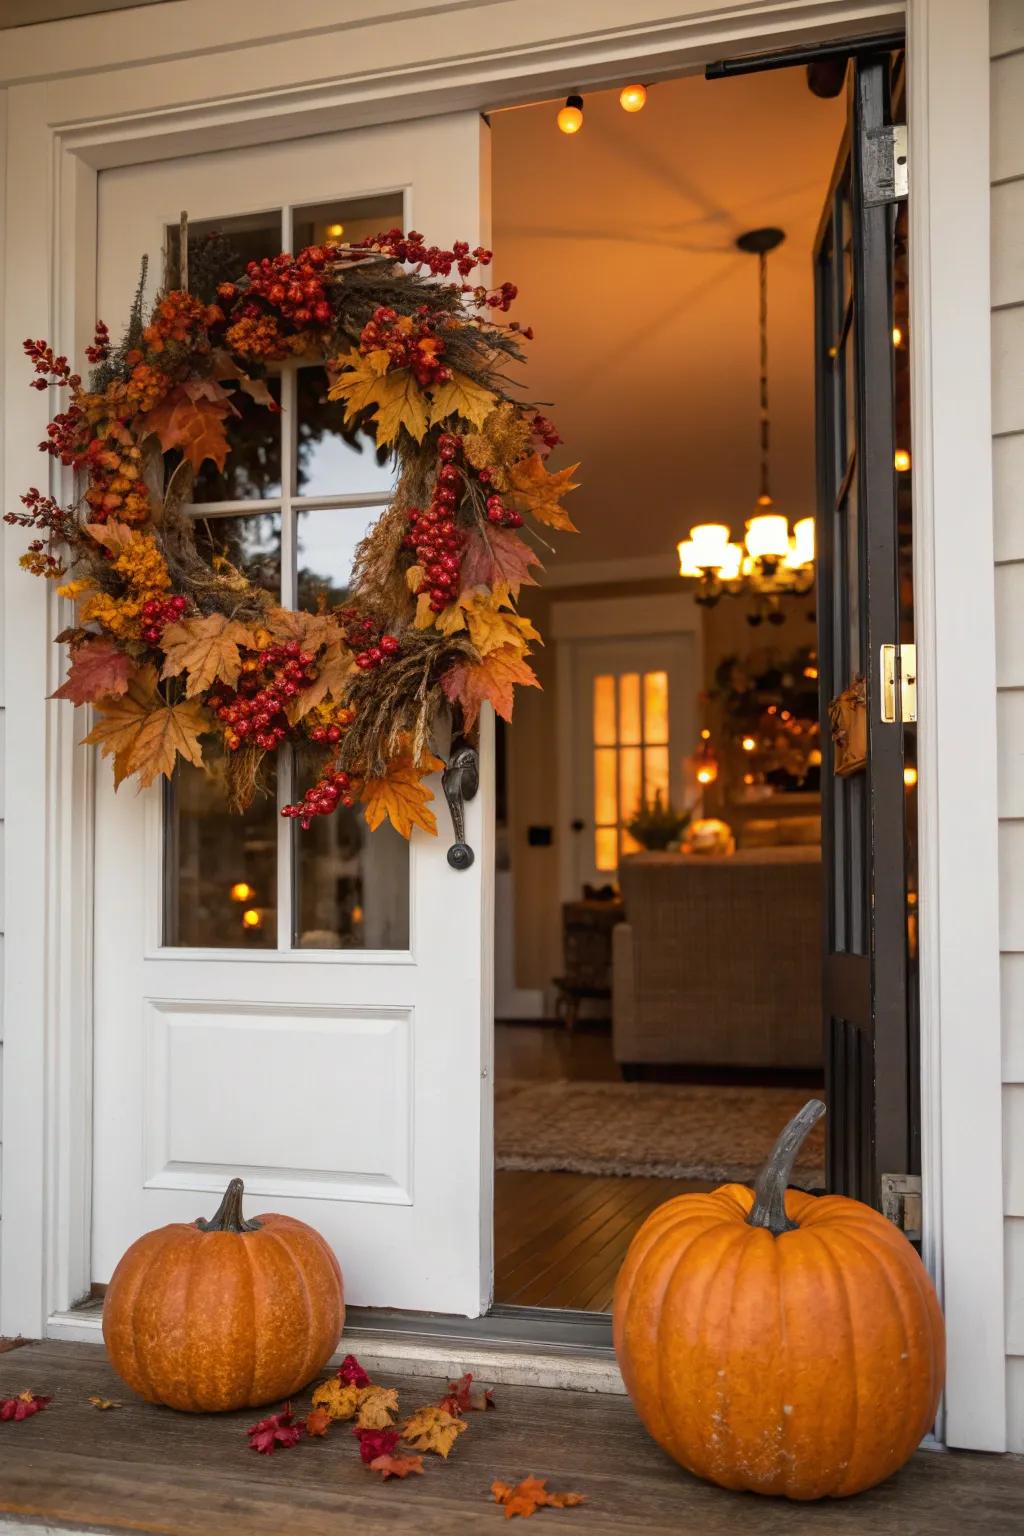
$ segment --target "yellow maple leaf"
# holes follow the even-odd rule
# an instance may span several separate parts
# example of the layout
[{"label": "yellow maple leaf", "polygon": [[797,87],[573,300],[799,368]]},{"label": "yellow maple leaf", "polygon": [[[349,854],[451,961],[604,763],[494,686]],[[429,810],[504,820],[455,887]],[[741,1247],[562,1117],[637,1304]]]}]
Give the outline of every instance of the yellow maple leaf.
[{"label": "yellow maple leaf", "polygon": [[378,446],[385,446],[396,438],[400,428],[405,428],[419,443],[428,430],[428,413],[426,396],[409,368],[380,372],[380,352],[375,352],[366,357],[352,351],[338,363],[342,371],[328,392],[328,399],[343,399],[345,403],[345,420],[350,421],[371,405],[378,407],[373,418]]},{"label": "yellow maple leaf", "polygon": [[451,379],[431,386],[430,425],[437,425],[453,414],[480,428],[498,405],[496,396],[467,375],[454,370]]},{"label": "yellow maple leaf", "polygon": [[343,1421],[353,1418],[358,1408],[361,1389],[353,1384],[344,1384],[336,1378],[332,1378],[319,1384],[312,1393],[312,1403],[315,1408],[323,1408],[333,1421]]},{"label": "yellow maple leaf", "polygon": [[419,1409],[403,1424],[400,1437],[417,1451],[435,1453],[446,1460],[457,1438],[469,1427],[465,1419],[453,1417],[446,1409],[436,1406],[427,1406]]},{"label": "yellow maple leaf", "polygon": [[166,679],[187,671],[186,697],[191,698],[206,691],[216,679],[234,687],[241,670],[240,646],[254,647],[253,633],[239,622],[227,619],[223,614],[214,613],[204,617],[184,619],[166,626],[161,637],[161,647],[166,655],[161,677]]},{"label": "yellow maple leaf", "polygon": [[96,704],[97,722],[83,741],[100,745],[102,756],[113,756],[115,787],[132,774],[138,774],[141,787],[148,787],[159,774],[170,778],[178,755],[197,766],[203,762],[198,736],[211,729],[212,723],[206,711],[194,700],[168,706],[158,693],[155,667],[146,665],[131,680],[124,696],[102,700]]},{"label": "yellow maple leaf", "polygon": [[578,482],[573,482],[571,477],[579,467],[578,463],[550,475],[539,454],[535,453],[530,457],[512,466],[507,474],[514,500],[541,523],[562,531],[578,531],[561,505],[561,498],[578,487]]},{"label": "yellow maple leaf", "polygon": [[540,635],[527,618],[499,605],[499,599],[489,594],[477,592],[464,605],[471,642],[483,658],[503,646],[511,646],[519,656],[525,654],[529,640],[540,640]]},{"label": "yellow maple leaf", "polygon": [[428,753],[421,764],[417,765],[408,751],[390,761],[386,775],[366,778],[360,795],[366,821],[371,830],[375,830],[388,818],[397,831],[408,840],[414,827],[419,827],[430,835],[437,835],[436,819],[428,804],[435,798],[423,781],[426,774],[440,770],[444,766],[442,762]]},{"label": "yellow maple leaf", "polygon": [[399,1405],[397,1390],[375,1385],[371,1385],[361,1389],[356,1421],[357,1427],[371,1429],[383,1429],[390,1428]]},{"label": "yellow maple leaf", "polygon": [[412,566],[407,569],[405,578],[407,587],[409,591],[415,594],[422,584],[424,577],[424,568],[418,564]]}]

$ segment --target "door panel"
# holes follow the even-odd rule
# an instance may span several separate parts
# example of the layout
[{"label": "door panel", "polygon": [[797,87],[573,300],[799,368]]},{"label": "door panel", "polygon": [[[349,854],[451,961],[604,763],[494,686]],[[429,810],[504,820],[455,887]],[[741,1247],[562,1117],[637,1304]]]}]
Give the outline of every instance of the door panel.
[{"label": "door panel", "polygon": [[[489,718],[483,722],[481,792],[467,809],[468,837],[478,857],[467,872],[447,865],[444,798],[435,780],[440,837],[369,834],[354,817],[321,818],[306,834],[277,811],[302,788],[282,760],[274,798],[258,803],[245,819],[227,816],[219,782],[188,768],[167,791],[114,794],[108,771],[97,773],[93,1278],[105,1283],[124,1248],[144,1230],[208,1213],[231,1175],[245,1178],[249,1212],[277,1209],[316,1225],[339,1254],[351,1303],[476,1314],[490,1297],[490,1167],[489,1057],[491,1008],[487,937],[493,860],[492,738]],[[241,260],[306,244],[340,222],[348,239],[402,222],[443,243],[460,237],[486,244],[486,129],[474,112],[417,124],[363,130],[104,173],[99,188],[99,312],[116,332],[126,319],[142,253],[150,253],[149,292],[158,288],[165,238],[173,261],[180,209],[188,209],[193,237],[218,227]],[[315,606],[319,589],[338,602],[348,583],[353,547],[386,503],[394,470],[343,440],[317,368],[283,365],[277,382],[282,414],[251,413],[239,424],[225,474],[202,476],[193,510],[204,546],[241,562],[290,606]]]},{"label": "door panel", "polygon": [[858,676],[866,684],[868,759],[864,772],[837,779],[831,737],[823,732],[823,851],[826,876],[824,988],[829,1187],[878,1205],[881,1174],[917,1172],[917,1092],[908,951],[910,889],[904,768],[911,734],[901,720],[888,724],[882,720],[881,646],[913,639],[900,577],[909,539],[909,504],[900,503],[894,462],[898,379],[894,359],[895,205],[866,206],[861,193],[861,147],[866,133],[891,121],[890,57],[859,58],[851,67],[850,122],[821,224],[816,252],[818,472],[818,611],[822,717],[827,721],[829,704]]}]

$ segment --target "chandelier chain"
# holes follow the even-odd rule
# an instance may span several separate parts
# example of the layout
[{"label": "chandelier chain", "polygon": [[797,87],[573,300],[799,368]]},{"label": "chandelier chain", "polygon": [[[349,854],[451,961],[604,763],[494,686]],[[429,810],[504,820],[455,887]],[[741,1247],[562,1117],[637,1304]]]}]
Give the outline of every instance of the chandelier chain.
[{"label": "chandelier chain", "polygon": [[770,435],[768,393],[768,345],[767,330],[768,308],[767,252],[761,250],[758,254],[759,268],[760,397],[760,444],[761,452],[760,475],[760,493],[762,497],[770,497],[769,482],[769,457]]}]

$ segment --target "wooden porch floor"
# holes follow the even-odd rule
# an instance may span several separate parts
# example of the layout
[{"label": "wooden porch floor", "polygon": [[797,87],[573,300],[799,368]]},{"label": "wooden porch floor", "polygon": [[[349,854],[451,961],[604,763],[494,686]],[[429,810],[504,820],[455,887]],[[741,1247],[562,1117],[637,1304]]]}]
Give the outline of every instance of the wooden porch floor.
[{"label": "wooden porch floor", "polygon": [[[580,1533],[647,1532],[649,1536],[751,1532],[759,1536],[901,1536],[1020,1531],[1024,1498],[1024,1462],[1015,1458],[922,1452],[890,1483],[846,1503],[800,1506],[725,1493],[690,1478],[664,1456],[642,1430],[627,1399],[511,1386],[497,1388],[497,1411],[474,1416],[446,1464],[431,1456],[424,1477],[383,1485],[361,1465],[346,1426],[338,1426],[332,1437],[266,1458],[249,1451],[244,1432],[257,1413],[194,1417],[144,1405],[119,1384],[96,1345],[46,1342],[0,1354],[0,1396],[28,1389],[54,1397],[49,1409],[20,1424],[0,1424],[0,1529],[9,1521],[27,1531],[36,1521],[57,1529],[157,1533],[162,1536],[329,1536],[358,1530],[422,1533],[426,1536],[504,1529],[502,1512],[489,1498],[491,1480],[517,1481],[528,1474],[549,1478],[552,1489],[582,1491],[588,1502],[575,1510],[539,1512],[542,1531]],[[390,1379],[409,1409],[439,1397],[442,1381]],[[123,1400],[120,1410],[101,1413],[88,1405],[91,1394]]]}]

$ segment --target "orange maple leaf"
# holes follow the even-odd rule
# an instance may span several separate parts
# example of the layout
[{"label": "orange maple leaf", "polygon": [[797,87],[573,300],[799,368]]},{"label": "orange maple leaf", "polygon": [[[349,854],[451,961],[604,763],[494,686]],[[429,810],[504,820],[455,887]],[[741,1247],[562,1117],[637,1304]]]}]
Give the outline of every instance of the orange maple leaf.
[{"label": "orange maple leaf", "polygon": [[403,1424],[400,1437],[418,1451],[434,1453],[446,1459],[460,1434],[469,1427],[464,1419],[455,1417],[439,1406],[433,1405],[420,1408]]},{"label": "orange maple leaf", "polygon": [[158,692],[155,668],[146,665],[130,681],[125,696],[99,701],[96,706],[98,718],[93,730],[83,739],[86,744],[99,743],[103,756],[113,756],[115,788],[128,776],[137,773],[142,788],[148,787],[159,774],[171,778],[178,755],[197,766],[203,764],[199,736],[212,728],[211,718],[195,700],[168,705]]},{"label": "orange maple leaf", "polygon": [[539,454],[535,452],[532,456],[512,466],[508,473],[513,499],[539,522],[562,531],[578,531],[561,505],[561,498],[578,487],[578,482],[573,482],[571,476],[579,467],[578,463],[553,474],[548,472]]},{"label": "orange maple leaf", "polygon": [[483,702],[490,702],[499,716],[506,721],[512,721],[515,685],[541,687],[532,669],[515,646],[504,645],[488,654],[479,664],[461,660],[441,676],[441,686],[449,701],[461,705],[466,730],[470,730],[476,722]]},{"label": "orange maple leaf", "polygon": [[469,534],[462,558],[461,575],[463,586],[470,589],[480,584],[492,588],[497,584],[503,583],[515,597],[522,584],[537,585],[528,568],[541,564],[537,556],[521,538],[513,532],[497,527],[488,527],[484,530],[475,527]]},{"label": "orange maple leaf", "polygon": [[135,670],[134,661],[107,636],[86,640],[72,651],[68,678],[51,697],[70,700],[76,705],[94,702],[103,696],[121,696],[127,691],[129,682]]},{"label": "orange maple leaf", "polygon": [[423,1475],[423,1459],[422,1455],[387,1454],[376,1458],[369,1463],[370,1470],[380,1473],[385,1482],[390,1476],[403,1479],[411,1474]]},{"label": "orange maple leaf", "polygon": [[437,834],[436,818],[428,806],[434,797],[423,781],[426,774],[443,769],[443,763],[429,753],[419,766],[414,762],[410,753],[404,752],[390,762],[385,776],[366,778],[360,795],[366,821],[371,830],[376,830],[387,817],[402,836],[408,839],[416,825],[432,836]]},{"label": "orange maple leaf", "polygon": [[[520,656],[525,653],[527,642],[542,639],[530,620],[506,606],[507,593],[489,594],[479,590],[468,597],[460,597],[459,602],[466,616],[472,644],[483,658],[503,646],[513,647]],[[437,619],[445,618],[443,613]]]},{"label": "orange maple leaf", "polygon": [[307,1436],[314,1437],[324,1437],[332,1421],[332,1415],[326,1407],[321,1405],[313,1407],[307,1415],[305,1421],[305,1428]]},{"label": "orange maple leaf", "polygon": [[222,613],[214,613],[204,617],[184,619],[164,627],[160,644],[166,656],[161,677],[166,679],[187,671],[186,697],[191,698],[206,691],[216,679],[232,686],[237,682],[241,669],[239,646],[254,647],[255,641],[253,633],[239,622],[227,619]]},{"label": "orange maple leaf", "polygon": [[186,461],[197,471],[205,459],[210,458],[219,470],[223,470],[229,446],[225,430],[225,419],[229,416],[238,414],[227,394],[215,380],[210,379],[177,386],[152,410],[143,417],[140,426],[140,436],[152,433],[156,435],[164,452],[179,447]]},{"label": "orange maple leaf", "polygon": [[142,537],[131,525],[120,522],[115,519],[110,519],[105,524],[90,523],[85,525],[85,530],[93,540],[104,548],[115,558],[138,541]]},{"label": "orange maple leaf", "polygon": [[541,1507],[563,1508],[577,1506],[584,1502],[584,1496],[578,1492],[549,1493],[546,1488],[546,1480],[530,1476],[522,1480],[515,1486],[496,1480],[490,1487],[495,1502],[503,1506],[506,1519],[518,1516],[529,1518]]}]

